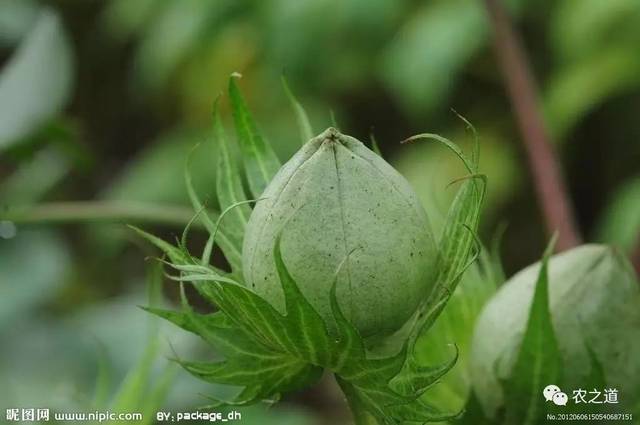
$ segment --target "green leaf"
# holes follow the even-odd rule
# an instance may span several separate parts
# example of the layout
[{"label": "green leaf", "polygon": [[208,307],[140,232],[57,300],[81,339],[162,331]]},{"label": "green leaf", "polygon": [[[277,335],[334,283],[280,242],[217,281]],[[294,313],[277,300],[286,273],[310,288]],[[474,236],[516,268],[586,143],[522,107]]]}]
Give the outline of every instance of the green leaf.
[{"label": "green leaf", "polygon": [[212,236],[215,235],[215,241],[220,247],[224,253],[225,257],[231,266],[233,273],[239,275],[242,268],[242,260],[241,247],[234,243],[232,239],[226,234],[226,228],[222,222],[220,226],[216,225],[220,215],[210,210],[202,203],[193,186],[191,176],[187,167],[185,170],[185,183],[187,187],[187,191],[193,207],[198,213],[203,224]]},{"label": "green leaf", "polygon": [[344,372],[339,372],[338,376],[341,387],[350,386],[349,391],[353,393],[360,407],[372,415],[381,423],[403,423],[407,421],[426,422],[448,420],[454,418],[457,414],[453,412],[448,412],[419,397],[434,383],[455,364],[455,357],[447,364],[435,367],[426,367],[414,362],[411,356],[407,357],[406,344],[404,349],[396,355],[385,359],[351,358],[347,368],[348,372],[343,379]]},{"label": "green leaf", "polygon": [[240,204],[247,200],[242,185],[241,176],[227,142],[219,110],[217,99],[214,106],[213,118],[214,136],[219,147],[218,156],[217,184],[216,191],[221,211],[225,211],[228,207],[233,209],[224,217],[225,229],[229,238],[229,242],[234,246],[236,251],[241,252],[245,229],[251,213],[249,206],[245,204]]},{"label": "green leaf", "polygon": [[[407,114],[416,118],[424,116],[425,112],[432,112],[448,102],[447,98],[469,60],[487,43],[490,30],[481,2],[469,2],[465,0],[450,0],[419,3],[411,15],[384,45],[380,52],[378,72],[382,80],[389,88],[389,92],[394,94]],[[518,15],[524,1],[518,0],[510,0],[504,2],[514,15]]]},{"label": "green leaf", "polygon": [[569,0],[557,3],[554,12],[550,15],[548,32],[550,36],[550,45],[554,50],[555,55],[565,61],[588,56],[598,57],[606,53],[608,48],[638,40],[637,26],[640,21],[640,6],[636,0],[612,0],[605,2],[597,0]]},{"label": "green leaf", "polygon": [[522,340],[515,364],[503,386],[505,397],[505,419],[507,424],[520,424],[525,425],[542,423],[546,421],[547,408],[543,394],[543,389],[548,385],[558,385],[561,381],[562,360],[551,319],[549,306],[548,275],[548,261],[553,249],[554,241],[552,240],[543,257],[525,333]]},{"label": "green leaf", "polygon": [[210,132],[199,129],[174,128],[169,130],[154,140],[131,159],[129,163],[100,194],[100,199],[124,201],[140,201],[182,204],[190,204],[184,185],[184,178],[185,160],[196,144],[200,143],[200,147],[205,153],[190,157],[189,168],[192,178],[194,187],[200,192],[211,191],[216,181],[216,162],[211,160],[217,153],[217,147],[213,142]]},{"label": "green leaf", "polygon": [[[383,51],[380,71],[384,82],[391,88],[390,92],[398,95],[406,110],[415,115],[419,112],[431,111],[441,103],[450,90],[462,67],[475,51],[485,43],[488,31],[481,4],[461,1],[427,3],[399,30],[399,34]],[[416,50],[423,53],[416,55]]]},{"label": "green leaf", "polygon": [[485,268],[490,266],[486,255],[481,255],[480,260],[482,268],[473,263],[465,273],[461,281],[448,301],[442,313],[438,316],[433,325],[416,343],[414,354],[420,363],[432,364],[445,363],[451,358],[451,344],[455,344],[459,354],[455,367],[439,380],[438,385],[432,387],[425,396],[428,401],[448,410],[459,410],[463,408],[470,392],[470,377],[469,364],[471,353],[471,344],[473,333],[477,319],[485,304],[496,291],[497,286],[491,274],[487,273]]},{"label": "green leaf", "polygon": [[[117,412],[128,412],[138,410],[144,403],[146,397],[145,392],[148,387],[151,380],[153,370],[153,366],[158,353],[159,345],[159,325],[157,320],[153,320],[150,324],[148,335],[148,341],[143,354],[134,368],[130,370],[122,383],[111,404],[110,409]],[[155,264],[149,269],[147,285],[148,302],[153,305],[159,302],[162,282],[161,264]],[[157,398],[161,394],[156,394]]]},{"label": "green leaf", "polygon": [[557,141],[561,142],[567,139],[567,135],[590,113],[607,100],[632,91],[640,86],[640,56],[633,53],[637,50],[637,42],[626,45],[618,45],[608,46],[604,49],[598,49],[597,53],[561,67],[552,75],[545,91],[543,100],[546,120]]},{"label": "green leaf", "polygon": [[44,197],[51,188],[55,187],[59,182],[67,176],[71,167],[70,161],[56,149],[52,148],[47,148],[36,153],[30,161],[22,165],[12,174],[3,179],[0,189],[0,198],[4,205],[16,206],[33,204]]},{"label": "green leaf", "polygon": [[459,357],[459,352],[456,346],[455,354],[446,362],[440,365],[427,367],[420,365],[414,357],[410,357],[405,364],[405,370],[394,378],[392,384],[399,393],[406,395],[419,395],[423,393],[453,368],[457,362]]},{"label": "green leaf", "polygon": [[187,305],[182,313],[153,309],[147,310],[167,319],[184,328],[199,335],[222,352],[227,359],[212,363],[178,361],[183,367],[196,376],[211,382],[245,386],[244,390],[233,400],[216,404],[246,404],[277,397],[281,394],[318,379],[323,369],[316,364],[329,362],[330,352],[329,348],[330,340],[323,321],[304,298],[284,267],[278,250],[279,271],[283,284],[288,315],[283,315],[264,300],[248,289],[228,279],[221,279],[212,274],[206,281],[193,284],[222,310],[212,315],[201,315],[194,313]]},{"label": "green leaf", "polygon": [[370,139],[372,147],[372,149],[378,156],[382,157],[382,153],[380,149],[379,145],[373,131],[370,134]]},{"label": "green leaf", "polygon": [[338,335],[337,342],[339,349],[336,356],[333,360],[332,365],[333,369],[339,372],[346,366],[351,359],[365,359],[365,346],[362,339],[357,330],[346,318],[338,304],[336,293],[337,277],[332,286],[330,294],[330,303],[333,316],[336,323],[337,335]]},{"label": "green leaf", "polygon": [[69,248],[59,234],[43,229],[19,229],[14,238],[6,239],[0,239],[0,290],[3,294],[0,298],[0,332],[5,332],[13,328],[55,297],[64,289],[65,276],[70,273],[72,260]]},{"label": "green leaf", "polygon": [[168,365],[164,370],[142,402],[140,409],[143,415],[142,425],[155,423],[155,415],[163,406],[163,404],[172,387],[176,375],[179,368],[174,365]]},{"label": "green leaf", "polygon": [[[143,419],[141,423],[148,424],[154,420],[154,413],[160,409],[173,383],[177,368],[170,364],[163,370],[157,380],[153,380],[153,371],[159,348],[159,325],[158,320],[152,320],[148,335],[148,343],[142,356],[135,367],[130,370],[122,383],[111,404],[106,410],[111,410],[117,412],[125,412],[138,411],[143,413]],[[147,286],[148,301],[152,306],[160,302],[160,295],[162,283],[162,269],[161,264],[153,264],[149,271]],[[110,421],[108,423],[117,423],[117,421]]]},{"label": "green leaf", "polygon": [[[352,395],[351,399],[362,409],[383,423],[399,424],[407,420],[425,421],[452,418],[453,414],[444,412],[419,399],[420,395],[454,365],[456,356],[444,365],[426,367],[415,362],[407,364],[408,341],[395,355],[382,358],[371,358],[366,352],[363,341],[355,327],[346,319],[338,304],[336,296],[336,279],[329,294],[335,323],[327,324],[304,297],[282,261],[279,237],[273,250],[275,262],[285,300],[285,313],[280,312],[252,291],[230,278],[219,274],[211,267],[193,263],[187,254],[179,255],[159,241],[154,242],[184,264],[171,264],[181,275],[178,280],[191,282],[204,297],[216,305],[220,311],[207,315],[195,313],[183,297],[183,311],[179,312],[150,308],[146,310],[170,321],[190,332],[197,334],[222,353],[225,359],[212,362],[193,362],[176,359],[178,363],[195,376],[210,382],[245,387],[233,400],[213,400],[212,406],[229,405],[241,405],[277,399],[284,393],[309,385],[320,377],[324,368],[334,371],[341,386]],[[404,391],[395,391],[389,383],[398,376],[399,385]]]},{"label": "green leaf", "polygon": [[110,367],[106,348],[103,344],[99,343],[98,347],[97,374],[93,398],[91,405],[93,408],[103,410],[108,407],[107,403],[109,398],[109,394],[111,382]]},{"label": "green leaf", "polygon": [[149,307],[142,307],[147,311],[173,323],[182,328],[199,336],[209,344],[213,346],[224,355],[229,357],[237,353],[252,354],[255,350],[255,345],[252,341],[250,336],[243,331],[239,330],[229,318],[224,313],[220,312],[204,315],[193,312],[188,306],[182,312],[160,309]]},{"label": "green leaf", "polygon": [[426,333],[453,293],[467,268],[473,263],[479,254],[480,246],[476,234],[479,222],[481,210],[486,191],[486,176],[478,173],[478,139],[472,126],[463,118],[468,127],[473,131],[475,138],[475,145],[471,159],[467,158],[463,151],[453,142],[439,135],[428,133],[419,134],[406,139],[403,143],[418,140],[430,140],[438,142],[444,145],[460,158],[470,175],[457,180],[462,181],[462,185],[458,191],[449,209],[446,222],[440,238],[438,263],[437,270],[436,287],[425,303],[421,306],[419,315],[414,328],[420,330],[413,333],[414,343],[419,335]]},{"label": "green leaf", "polygon": [[229,81],[229,92],[235,125],[240,145],[249,187],[254,198],[260,197],[265,188],[280,168],[281,164],[270,145],[266,143],[260,134],[255,123],[237,86],[235,80],[239,74],[233,74]]},{"label": "green leaf", "polygon": [[309,141],[314,135],[308,116],[305,110],[293,94],[284,75],[282,75],[281,79],[284,90],[296,116],[296,119],[300,135],[302,145]]},{"label": "green leaf", "polygon": [[73,53],[59,17],[54,11],[48,8],[42,8],[34,25],[0,74],[0,151],[27,137],[43,125],[63,108],[70,96],[73,82]]},{"label": "green leaf", "polygon": [[147,385],[151,375],[152,367],[155,358],[158,352],[158,341],[154,338],[150,338],[143,355],[136,366],[129,372],[120,387],[111,406],[111,410],[118,412],[127,412],[134,411],[140,404],[142,400],[142,395]]},{"label": "green leaf", "polygon": [[34,1],[28,0],[17,2],[8,2],[6,1],[0,2],[0,48],[7,48],[19,41],[29,30],[38,16],[40,9],[39,5]]},{"label": "green leaf", "polygon": [[626,182],[617,190],[613,194],[605,206],[605,210],[599,220],[596,237],[597,239],[622,248],[625,252],[630,253],[638,242],[638,236],[640,233],[640,174]]},{"label": "green leaf", "polygon": [[482,406],[480,402],[474,392],[472,391],[465,407],[465,411],[462,417],[458,420],[454,422],[457,425],[492,425],[495,423],[485,416]]},{"label": "green leaf", "polygon": [[185,252],[178,248],[157,237],[138,228],[134,226],[127,226],[130,228],[143,238],[150,242],[165,253],[169,258],[172,262],[180,264],[186,263],[189,261],[188,256]]},{"label": "green leaf", "polygon": [[159,5],[153,0],[140,0],[132,2],[127,0],[112,0],[107,3],[102,13],[101,20],[102,27],[112,36],[120,40],[125,40],[144,29],[157,10]]},{"label": "green leaf", "polygon": [[[225,2],[218,2],[214,8],[211,3],[194,0],[186,0],[179,3],[153,1],[150,13],[144,10],[144,4],[140,5],[143,9],[140,17],[131,23],[120,22],[121,25],[141,25],[133,29],[140,33],[140,41],[137,45],[135,53],[136,65],[134,69],[136,80],[138,86],[151,92],[159,92],[168,82],[178,66],[186,59],[193,50],[193,46],[199,45],[201,39],[211,24],[216,24],[215,20],[224,13],[221,9],[227,8]],[[132,29],[124,27],[122,35],[126,36]]]},{"label": "green leaf", "polygon": [[455,417],[455,413],[445,412],[418,398],[423,392],[455,363],[455,359],[442,367],[425,367],[413,361],[412,353],[408,352],[410,346],[408,338],[398,354],[383,358],[369,358],[365,351],[364,344],[356,329],[346,318],[340,308],[336,296],[336,283],[335,280],[330,294],[332,311],[337,325],[337,352],[331,369],[335,371],[337,381],[347,397],[356,423],[369,424],[371,416],[381,424],[398,424],[408,421],[420,422],[446,420]]},{"label": "green leaf", "polygon": [[274,253],[277,272],[283,289],[286,309],[286,320],[297,325],[290,328],[291,337],[301,357],[316,365],[325,365],[331,363],[331,345],[328,330],[322,318],[305,298],[286,268],[282,259],[280,247],[280,239],[277,238]]}]

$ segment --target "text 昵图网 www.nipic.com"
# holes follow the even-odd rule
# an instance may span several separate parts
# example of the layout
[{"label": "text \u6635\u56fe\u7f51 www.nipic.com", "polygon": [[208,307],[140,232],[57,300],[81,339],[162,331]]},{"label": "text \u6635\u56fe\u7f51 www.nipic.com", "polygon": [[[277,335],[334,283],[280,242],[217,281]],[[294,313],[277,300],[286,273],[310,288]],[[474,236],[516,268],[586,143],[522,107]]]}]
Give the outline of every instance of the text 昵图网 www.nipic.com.
[{"label": "text \u6635\u56fe\u7f51 www.nipic.com", "polygon": [[56,421],[94,421],[99,423],[109,421],[129,421],[134,422],[143,420],[143,414],[139,412],[132,412],[116,413],[107,411],[81,412],[52,412],[47,408],[10,408],[6,410],[5,419],[10,422],[21,422],[25,421],[32,422],[46,422],[51,420]]}]

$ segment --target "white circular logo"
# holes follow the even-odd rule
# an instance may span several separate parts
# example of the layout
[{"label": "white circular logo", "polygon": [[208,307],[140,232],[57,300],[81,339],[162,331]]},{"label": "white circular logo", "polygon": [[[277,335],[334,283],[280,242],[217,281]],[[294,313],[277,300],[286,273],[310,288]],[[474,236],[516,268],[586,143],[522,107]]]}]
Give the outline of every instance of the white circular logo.
[{"label": "white circular logo", "polygon": [[555,394],[561,392],[561,389],[556,385],[549,385],[545,387],[543,391],[543,395],[546,401],[552,401]]}]

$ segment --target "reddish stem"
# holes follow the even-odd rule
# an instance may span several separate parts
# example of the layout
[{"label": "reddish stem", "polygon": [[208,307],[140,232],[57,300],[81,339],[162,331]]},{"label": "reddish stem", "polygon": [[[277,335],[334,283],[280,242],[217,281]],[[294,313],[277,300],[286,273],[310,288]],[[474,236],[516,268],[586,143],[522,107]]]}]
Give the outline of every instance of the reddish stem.
[{"label": "reddish stem", "polygon": [[499,0],[484,0],[494,31],[494,47],[502,71],[524,144],[533,177],[538,200],[544,217],[547,230],[550,234],[558,232],[557,250],[565,250],[580,244],[581,240],[575,221],[572,206],[569,199],[557,156],[550,142],[538,105],[538,98],[533,76],[528,65],[526,54],[514,29],[510,18]]}]

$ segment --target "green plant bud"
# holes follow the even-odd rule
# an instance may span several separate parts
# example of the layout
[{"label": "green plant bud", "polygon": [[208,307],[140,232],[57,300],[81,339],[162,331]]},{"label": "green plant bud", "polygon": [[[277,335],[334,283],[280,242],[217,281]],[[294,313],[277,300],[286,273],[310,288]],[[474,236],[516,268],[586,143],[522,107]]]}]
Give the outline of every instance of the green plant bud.
[{"label": "green plant bud", "polygon": [[[551,257],[549,264],[549,305],[552,322],[563,365],[561,372],[563,389],[571,397],[571,391],[585,387],[588,383],[594,361],[589,349],[602,369],[607,386],[619,390],[620,407],[636,405],[640,399],[640,289],[633,271],[625,258],[613,248],[601,245],[585,245]],[[506,283],[486,305],[477,322],[472,345],[471,372],[473,387],[486,413],[493,418],[505,401],[500,382],[508,378],[515,363],[526,327],[540,265],[536,263],[519,272]],[[545,382],[542,386],[561,383]]]},{"label": "green plant bud", "polygon": [[283,294],[276,272],[273,253],[276,238],[282,232],[281,250],[284,262],[304,295],[331,327],[333,323],[329,294],[337,273],[337,299],[346,316],[364,336],[389,334],[402,327],[432,288],[435,268],[436,250],[425,212],[407,181],[385,161],[354,138],[340,134],[336,129],[330,128],[305,144],[279,171],[267,187],[252,213],[246,231],[243,247],[243,271],[246,284],[258,294],[268,300],[277,308],[284,310]]}]

